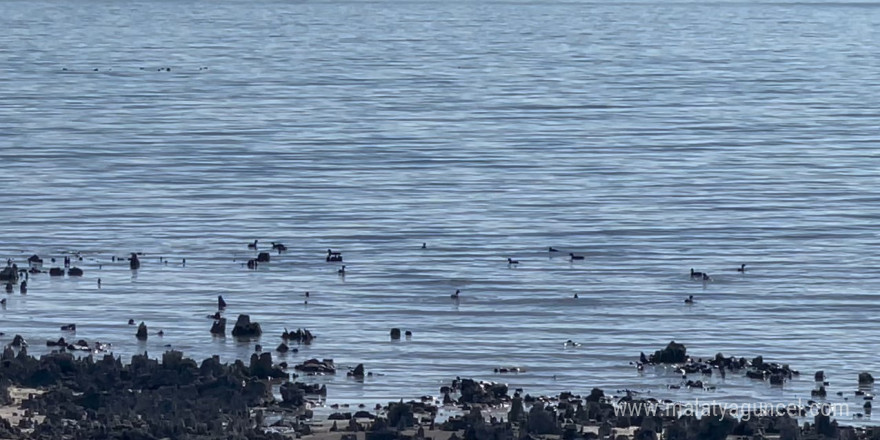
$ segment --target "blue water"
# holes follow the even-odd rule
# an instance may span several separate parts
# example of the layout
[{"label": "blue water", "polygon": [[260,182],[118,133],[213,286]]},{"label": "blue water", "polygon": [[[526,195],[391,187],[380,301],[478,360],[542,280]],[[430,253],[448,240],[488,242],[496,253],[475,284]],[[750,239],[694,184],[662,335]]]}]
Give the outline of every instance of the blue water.
[{"label": "blue water", "polygon": [[[229,301],[228,317],[245,312],[264,326],[263,347],[274,348],[284,327],[308,327],[319,337],[312,346],[279,358],[292,363],[311,357],[331,357],[344,367],[363,362],[375,375],[361,384],[340,376],[310,379],[329,383],[329,402],[377,402],[430,394],[456,376],[505,381],[532,394],[629,388],[672,399],[786,402],[809,398],[813,371],[823,369],[830,378],[829,400],[862,405],[853,396],[858,371],[880,372],[876,351],[880,318],[880,203],[878,7],[859,3],[702,3],[227,1],[146,1],[129,4],[100,1],[3,0],[0,4],[0,202],[0,255],[21,262],[33,252],[47,258],[82,252],[83,279],[32,277],[28,294],[13,293],[0,313],[1,343],[20,332],[38,353],[44,340],[65,336],[58,326],[76,322],[78,338],[112,343],[116,354],[161,353],[167,344],[197,358],[219,353],[225,360],[249,357],[255,343],[213,338],[208,332],[218,293]],[[805,374],[780,388],[733,377],[707,379],[716,391],[668,390],[680,377],[661,368],[639,373],[628,363],[674,339],[695,355],[732,354],[788,363]],[[252,240],[284,242],[290,250],[254,272],[242,267]],[[110,258],[135,251],[147,253],[137,274]],[[137,343],[129,318],[166,333]],[[343,251],[347,276],[323,260],[327,248]],[[548,256],[547,246],[587,256],[581,263]],[[713,283],[690,282],[689,268],[711,273]],[[391,326],[414,332],[411,340],[389,341]],[[493,375],[494,367],[524,367],[519,375]],[[506,266],[508,256],[522,261],[517,269]],[[568,338],[584,344],[577,348],[562,347]],[[448,296],[461,288],[458,303]],[[697,304],[682,303],[692,293]]]}]

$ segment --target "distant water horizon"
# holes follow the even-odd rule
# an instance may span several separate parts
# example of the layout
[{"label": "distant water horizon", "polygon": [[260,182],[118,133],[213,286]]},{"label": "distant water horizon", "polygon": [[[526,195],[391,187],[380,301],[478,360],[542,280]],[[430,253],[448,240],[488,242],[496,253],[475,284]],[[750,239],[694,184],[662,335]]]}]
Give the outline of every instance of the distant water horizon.
[{"label": "distant water horizon", "polygon": [[[21,333],[39,353],[48,338],[110,342],[117,356],[178,349],[195,358],[248,359],[256,344],[208,334],[218,294],[227,299],[229,326],[241,312],[263,325],[263,350],[274,350],[284,329],[309,328],[317,337],[313,344],[274,358],[294,364],[310,358],[332,358],[343,367],[363,363],[375,375],[361,383],[338,376],[301,379],[328,384],[328,402],[374,403],[433,394],[457,376],[506,382],[531,394],[627,389],[677,401],[782,402],[810,399],[815,370],[824,370],[830,381],[828,402],[849,402],[852,414],[862,410],[853,395],[859,371],[880,372],[874,345],[880,320],[878,117],[880,58],[875,57],[880,10],[871,4],[700,3],[456,2],[141,2],[123,5],[97,1],[36,1],[3,1],[0,28],[0,205],[4,208],[0,255],[22,264],[34,252],[47,259],[82,252],[82,279],[32,275],[27,296],[15,291],[0,312],[0,344]],[[670,389],[682,382],[678,372],[659,367],[640,372],[630,363],[672,341],[684,343],[693,356],[735,355],[789,364],[802,373],[781,387],[742,378],[703,377],[713,391]],[[273,240],[289,248],[253,272],[244,266],[255,238],[265,250]],[[136,274],[110,257],[146,253]],[[152,334],[146,342],[136,341],[128,319],[146,322]],[[323,258],[328,248],[343,252],[346,277]],[[413,331],[412,339],[390,340],[392,327]],[[689,279],[690,268],[712,275],[706,284]],[[522,367],[519,374],[495,374],[500,367]],[[75,338],[59,329],[76,322]],[[568,262],[568,252],[586,257]]]}]

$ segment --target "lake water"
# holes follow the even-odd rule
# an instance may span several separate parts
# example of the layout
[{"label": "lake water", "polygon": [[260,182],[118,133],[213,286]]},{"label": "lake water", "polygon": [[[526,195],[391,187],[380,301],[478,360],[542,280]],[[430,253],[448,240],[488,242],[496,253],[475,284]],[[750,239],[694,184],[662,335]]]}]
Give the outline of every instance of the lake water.
[{"label": "lake water", "polygon": [[[168,344],[194,357],[248,358],[255,344],[211,337],[208,332],[218,293],[229,302],[228,317],[247,312],[267,332],[259,343],[273,349],[284,327],[312,329],[316,343],[280,358],[291,363],[328,356],[344,367],[362,363],[375,375],[362,383],[339,376],[314,379],[329,384],[328,401],[373,403],[432,394],[455,376],[505,381],[532,394],[628,388],[678,400],[789,402],[809,398],[815,369],[830,376],[829,400],[862,405],[853,395],[858,371],[880,372],[877,354],[880,318],[880,155],[880,57],[876,56],[880,10],[874,3],[701,3],[242,1],[0,1],[0,143],[0,255],[22,263],[33,252],[47,258],[82,251],[83,279],[32,277],[28,295],[12,294],[0,315],[0,343],[22,333],[37,352],[68,323],[77,323],[76,338],[109,342],[123,358],[144,350],[158,356]],[[661,368],[638,372],[629,363],[675,339],[697,356],[737,355],[787,363],[805,374],[780,388],[742,378],[705,378],[716,391],[670,390],[680,376]],[[290,250],[253,272],[242,267],[252,240],[284,242]],[[110,258],[136,251],[147,253],[137,274]],[[138,344],[128,318],[165,333]],[[323,260],[327,248],[343,251],[347,276]],[[548,255],[548,245],[587,257],[579,263]],[[712,274],[710,284],[688,280],[691,267]],[[410,340],[390,341],[392,326],[415,333]],[[518,375],[495,375],[494,367],[524,367]],[[584,345],[566,349],[569,338]],[[522,261],[509,269],[507,257]]]}]

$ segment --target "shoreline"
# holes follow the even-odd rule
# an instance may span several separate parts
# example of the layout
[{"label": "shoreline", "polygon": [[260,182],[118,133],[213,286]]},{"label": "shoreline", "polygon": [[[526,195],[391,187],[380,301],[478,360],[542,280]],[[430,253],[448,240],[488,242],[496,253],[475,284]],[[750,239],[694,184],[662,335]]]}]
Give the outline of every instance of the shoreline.
[{"label": "shoreline", "polygon": [[[680,403],[656,400],[629,392],[616,398],[595,387],[586,397],[568,391],[556,396],[533,397],[524,390],[509,390],[507,384],[456,378],[440,389],[443,399],[428,396],[408,402],[402,400],[375,407],[343,405],[325,406],[328,388],[294,381],[310,377],[290,375],[293,369],[274,364],[271,353],[254,354],[248,364],[240,360],[223,365],[217,356],[198,362],[177,351],[167,351],[157,359],[135,354],[127,364],[110,354],[79,356],[57,350],[35,359],[23,346],[17,352],[7,345],[0,361],[0,438],[92,438],[113,433],[109,438],[253,438],[257,439],[312,438],[320,440],[466,439],[475,440],[542,438],[589,439],[597,438],[632,439],[671,438],[682,439],[726,438],[729,434],[752,439],[759,435],[779,434],[780,439],[810,438],[814,434],[836,439],[871,439],[880,437],[880,426],[851,427],[827,414],[818,413],[811,417],[793,417],[788,413],[732,412],[721,405],[707,407],[715,411],[709,415],[690,412]],[[333,368],[332,360],[305,362],[300,368],[312,362],[313,368]],[[450,416],[437,417],[442,411]]]}]

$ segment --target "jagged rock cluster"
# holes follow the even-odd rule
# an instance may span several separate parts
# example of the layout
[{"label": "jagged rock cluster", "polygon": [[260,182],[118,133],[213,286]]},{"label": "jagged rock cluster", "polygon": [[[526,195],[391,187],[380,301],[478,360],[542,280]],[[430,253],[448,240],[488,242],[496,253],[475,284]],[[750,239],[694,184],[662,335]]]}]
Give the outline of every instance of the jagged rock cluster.
[{"label": "jagged rock cluster", "polygon": [[[145,355],[133,356],[129,365],[108,354],[97,360],[91,357],[77,358],[68,353],[50,353],[36,360],[23,349],[16,353],[8,347],[0,359],[0,403],[11,403],[7,389],[11,386],[45,389],[22,403],[26,416],[41,415],[46,417],[39,423],[35,417],[24,417],[21,427],[12,427],[8,422],[0,423],[0,438],[81,439],[141,439],[164,438],[212,439],[221,438],[252,439],[282,439],[282,434],[265,432],[251,413],[252,408],[276,404],[280,407],[297,408],[303,406],[307,393],[327,391],[300,384],[286,383],[282,385],[282,402],[275,402],[268,378],[287,378],[287,373],[272,365],[271,354],[253,355],[248,366],[240,361],[230,364],[221,364],[218,357],[206,358],[200,365],[176,351],[165,352],[160,362]],[[33,429],[28,435],[25,428]]]}]

